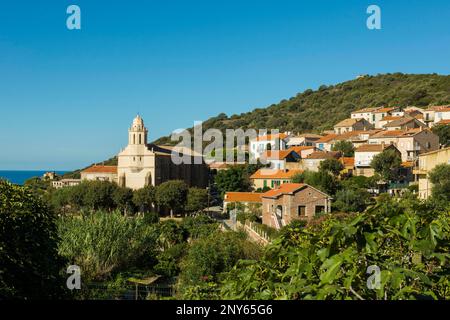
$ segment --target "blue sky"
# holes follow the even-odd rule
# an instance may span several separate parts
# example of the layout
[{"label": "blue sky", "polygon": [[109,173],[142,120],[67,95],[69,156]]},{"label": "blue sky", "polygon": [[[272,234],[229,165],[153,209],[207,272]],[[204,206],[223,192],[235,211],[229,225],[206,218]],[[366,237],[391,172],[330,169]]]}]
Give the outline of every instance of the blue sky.
[{"label": "blue sky", "polygon": [[[361,74],[373,74],[390,72],[450,74],[450,2],[446,0],[436,1],[364,1],[358,0],[272,1],[236,0],[162,1],[101,1],[97,0],[43,1],[2,0],[0,4],[0,169],[75,169],[113,156],[127,143],[127,128],[138,111],[144,117],[151,140],[180,128],[192,126],[195,120],[203,120],[222,112],[231,115],[270,105],[307,89],[352,79]],[[366,8],[372,3],[382,8],[382,30],[372,32],[366,28]],[[66,27],[66,9],[72,3],[81,7],[82,30],[69,31]]]}]

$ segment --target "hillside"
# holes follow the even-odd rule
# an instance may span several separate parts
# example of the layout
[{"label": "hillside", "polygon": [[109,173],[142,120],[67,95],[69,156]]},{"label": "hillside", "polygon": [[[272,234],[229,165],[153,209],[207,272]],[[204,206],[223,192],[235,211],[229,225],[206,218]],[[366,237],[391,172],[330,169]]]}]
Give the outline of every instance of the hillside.
[{"label": "hillside", "polygon": [[[320,132],[326,129],[331,129],[334,124],[348,117],[352,111],[366,107],[387,106],[398,106],[403,107],[413,105],[423,107],[450,103],[450,76],[445,76],[434,74],[417,75],[396,73],[373,76],[368,76],[331,86],[321,86],[317,91],[307,90],[295,96],[264,108],[258,108],[250,112],[229,116],[224,113],[209,119],[203,123],[203,129],[216,128],[222,130],[229,128],[234,129],[240,128],[271,129],[277,128],[281,131],[304,132]],[[155,140],[154,144],[171,144],[170,137],[166,136]]]}]

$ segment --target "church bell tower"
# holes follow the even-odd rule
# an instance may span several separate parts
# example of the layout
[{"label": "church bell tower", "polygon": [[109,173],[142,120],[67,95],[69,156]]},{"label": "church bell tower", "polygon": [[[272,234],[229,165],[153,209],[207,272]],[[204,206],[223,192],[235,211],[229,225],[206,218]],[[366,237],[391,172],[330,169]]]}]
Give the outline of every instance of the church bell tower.
[{"label": "church bell tower", "polygon": [[147,143],[147,134],[148,132],[144,125],[144,122],[140,115],[137,115],[133,121],[132,125],[129,129],[129,140],[128,144],[131,145],[144,145],[144,147]]}]

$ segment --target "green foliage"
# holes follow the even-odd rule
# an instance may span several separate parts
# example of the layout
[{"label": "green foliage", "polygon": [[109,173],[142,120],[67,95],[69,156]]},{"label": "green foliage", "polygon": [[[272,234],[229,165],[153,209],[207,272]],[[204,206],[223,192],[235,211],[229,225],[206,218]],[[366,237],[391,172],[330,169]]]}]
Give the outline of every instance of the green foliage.
[{"label": "green foliage", "polygon": [[135,207],[133,201],[133,193],[132,189],[123,187],[118,187],[113,191],[112,198],[116,207],[122,212],[126,214],[130,212],[132,213],[135,211]]},{"label": "green foliage", "polygon": [[433,185],[432,190],[432,196],[438,199],[442,199],[450,202],[450,164],[440,164],[435,167],[429,174],[430,181]]},{"label": "green foliage", "polygon": [[55,218],[52,212],[29,188],[18,186],[0,179],[0,299],[58,299],[64,296],[62,286],[64,282],[60,273],[64,267],[65,261],[58,256],[57,248],[58,238],[56,229]]},{"label": "green foliage", "polygon": [[[363,77],[335,85],[331,85],[315,91],[309,89],[291,98],[264,108],[260,108],[232,117],[222,114],[204,121],[202,127],[204,131],[214,127],[225,133],[225,129],[250,128],[276,128],[282,131],[291,131],[303,133],[313,131],[319,133],[325,129],[331,129],[336,123],[347,118],[351,112],[366,106],[399,106],[403,107],[413,105],[424,107],[431,105],[441,105],[450,103],[450,76],[444,76],[433,74],[406,74],[397,73]],[[169,136],[158,139],[155,143],[160,144],[173,144]]]},{"label": "green foliage", "polygon": [[58,228],[61,240],[59,244],[59,253],[71,263],[80,266],[84,281],[95,280],[105,280],[112,273],[137,265],[150,265],[154,256],[155,245],[158,234],[154,227],[145,223],[143,218],[128,218],[117,212],[96,212],[87,216],[81,217],[74,216],[60,218]]},{"label": "green foliage", "polygon": [[341,152],[343,156],[348,157],[352,157],[354,156],[354,152],[355,150],[351,141],[343,140],[339,140],[333,145],[332,150],[333,151],[337,151]]},{"label": "green foliage", "polygon": [[446,147],[450,146],[450,125],[436,125],[432,127],[432,132],[439,136],[439,140],[440,144]]},{"label": "green foliage", "polygon": [[367,206],[370,202],[371,197],[369,193],[365,189],[361,188],[344,188],[336,193],[334,205],[339,211],[346,212],[361,212],[365,210]]},{"label": "green foliage", "polygon": [[217,281],[221,273],[229,271],[236,263],[239,259],[254,259],[259,257],[260,250],[257,245],[246,240],[245,236],[239,233],[233,232],[224,232],[218,231],[206,237],[200,238],[193,242],[186,256],[181,263],[180,284],[181,288],[187,292],[193,287],[211,282]]},{"label": "green foliage", "polygon": [[157,257],[158,262],[155,266],[154,269],[157,274],[162,275],[168,277],[172,277],[178,275],[180,271],[180,267],[179,266],[181,259],[184,255],[187,249],[187,243],[179,243],[174,245],[166,250],[162,251]]},{"label": "green foliage", "polygon": [[249,174],[245,165],[240,166],[232,166],[227,170],[223,170],[219,171],[215,177],[215,182],[217,186],[219,193],[223,199],[225,192],[244,191],[249,191],[251,185],[249,179]]},{"label": "green foliage", "polygon": [[[419,299],[423,298],[442,299],[450,299],[450,208],[448,202],[423,202],[412,200],[385,199],[364,213],[356,215],[336,216],[330,215],[319,223],[288,232],[266,247],[263,258],[258,261],[241,261],[228,274],[223,282],[220,295],[222,299],[298,299],[302,300],[317,299]],[[379,266],[380,272],[380,288],[369,288],[367,271],[369,266]]]},{"label": "green foliage", "polygon": [[323,169],[318,172],[308,171],[304,171],[304,172],[293,177],[293,183],[304,183],[314,187],[328,194],[333,196],[337,191],[340,187],[340,184],[337,178],[328,172],[324,171]]},{"label": "green foliage", "polygon": [[152,209],[153,206],[156,200],[155,197],[155,193],[156,191],[154,186],[150,185],[149,185],[135,191],[134,191],[132,200],[134,204],[139,210],[141,212],[146,212]]},{"label": "green foliage", "polygon": [[335,176],[339,175],[340,172],[344,169],[344,165],[339,161],[335,159],[327,159],[323,161],[322,161],[319,166],[319,171],[321,171],[328,172]]},{"label": "green foliage", "polygon": [[192,239],[197,239],[202,237],[206,237],[215,232],[218,228],[218,224],[215,220],[211,218],[206,215],[199,215],[195,217],[185,217],[182,222],[182,226],[186,231],[188,233],[188,237]]},{"label": "green foliage", "polygon": [[188,235],[185,229],[177,222],[173,220],[166,220],[159,223],[158,228],[158,237],[157,241],[159,250],[163,251],[168,249],[187,240]]},{"label": "green foliage", "polygon": [[155,195],[156,201],[160,206],[165,207],[171,210],[171,216],[174,210],[179,212],[183,211],[187,200],[188,187],[184,181],[180,180],[171,180],[163,183],[157,187]]},{"label": "green foliage", "polygon": [[208,192],[206,189],[194,188],[189,188],[187,196],[187,201],[185,210],[188,212],[197,212],[202,210],[207,207],[208,203]]},{"label": "green foliage", "polygon": [[394,150],[390,149],[387,149],[382,152],[374,156],[371,163],[371,167],[386,181],[393,181],[397,180],[399,176],[399,172],[401,165],[401,158],[399,154]]}]

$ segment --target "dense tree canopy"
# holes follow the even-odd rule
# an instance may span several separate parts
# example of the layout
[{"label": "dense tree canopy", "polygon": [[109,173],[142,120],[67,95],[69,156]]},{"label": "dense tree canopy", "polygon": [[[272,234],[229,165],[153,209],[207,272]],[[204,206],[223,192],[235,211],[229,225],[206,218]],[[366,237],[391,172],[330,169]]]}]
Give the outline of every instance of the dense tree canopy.
[{"label": "dense tree canopy", "polygon": [[433,169],[429,174],[430,181],[433,185],[432,189],[432,193],[433,197],[440,199],[447,200],[445,201],[450,201],[450,164],[440,164]]},{"label": "dense tree canopy", "polygon": [[64,280],[61,276],[61,272],[64,268],[64,262],[58,255],[57,248],[58,240],[55,217],[49,207],[36,196],[31,189],[19,186],[0,180],[0,298],[33,299],[63,298],[63,290]]},{"label": "dense tree canopy", "polygon": [[371,164],[371,166],[384,180],[389,181],[394,181],[398,179],[399,170],[401,166],[401,158],[399,154],[391,149],[387,149],[373,157]]}]

